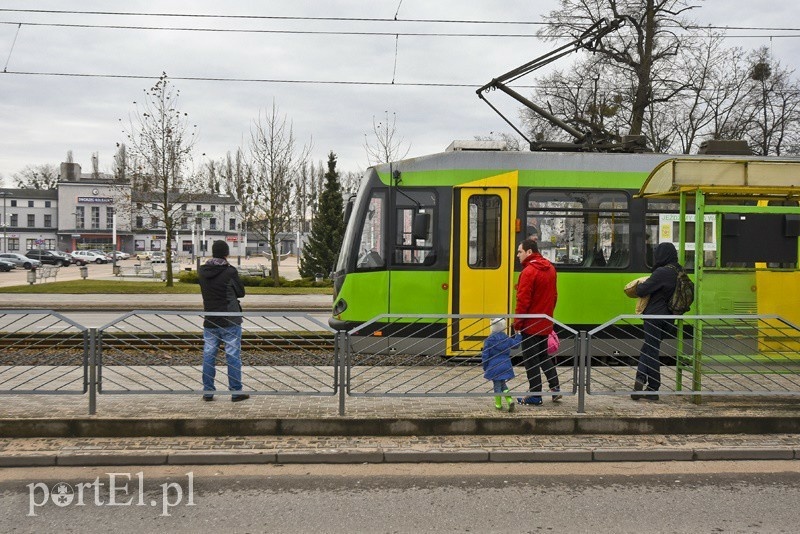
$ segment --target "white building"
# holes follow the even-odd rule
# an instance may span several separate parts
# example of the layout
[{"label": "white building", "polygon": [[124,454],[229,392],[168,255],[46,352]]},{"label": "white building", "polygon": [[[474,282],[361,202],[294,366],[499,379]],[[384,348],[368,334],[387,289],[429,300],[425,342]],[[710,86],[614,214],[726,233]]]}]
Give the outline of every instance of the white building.
[{"label": "white building", "polygon": [[[2,199],[2,240],[0,250],[24,253],[31,248],[40,248],[67,251],[86,249],[121,250],[132,254],[139,251],[165,251],[167,242],[160,202],[154,193],[132,193],[129,183],[115,180],[111,175],[82,173],[80,164],[62,163],[57,190],[16,189],[2,188],[0,192]],[[219,239],[228,241],[232,255],[244,255],[246,243],[239,204],[231,196],[178,192],[170,194],[170,203],[174,203],[172,212],[175,222],[172,249],[178,253],[203,255],[213,241]]]}]

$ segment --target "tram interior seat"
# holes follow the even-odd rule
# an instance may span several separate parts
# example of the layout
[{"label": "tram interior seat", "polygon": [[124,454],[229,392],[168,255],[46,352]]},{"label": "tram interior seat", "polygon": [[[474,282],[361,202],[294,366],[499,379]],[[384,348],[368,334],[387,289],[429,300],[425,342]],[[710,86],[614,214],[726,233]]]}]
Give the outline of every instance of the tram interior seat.
[{"label": "tram interior seat", "polygon": [[358,267],[365,268],[374,268],[383,266],[383,259],[378,252],[373,250],[366,253],[359,259],[358,263]]},{"label": "tram interior seat", "polygon": [[583,263],[583,266],[588,267],[603,267],[607,265],[606,260],[603,253],[601,249],[597,248],[589,252]]},{"label": "tram interior seat", "polygon": [[613,267],[622,267],[627,265],[629,256],[629,250],[625,249],[612,249],[606,266]]}]

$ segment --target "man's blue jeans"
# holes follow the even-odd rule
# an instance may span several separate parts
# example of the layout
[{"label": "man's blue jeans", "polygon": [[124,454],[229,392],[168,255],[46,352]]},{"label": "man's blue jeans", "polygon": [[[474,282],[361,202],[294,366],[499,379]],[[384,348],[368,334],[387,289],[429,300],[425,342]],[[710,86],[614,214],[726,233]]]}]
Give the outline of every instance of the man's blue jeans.
[{"label": "man's blue jeans", "polygon": [[227,327],[205,327],[203,334],[204,341],[203,360],[203,391],[215,391],[214,381],[216,373],[215,360],[221,342],[225,343],[225,350],[228,373],[229,390],[234,391],[242,390],[241,375],[241,341],[242,329],[241,325],[232,325]]}]

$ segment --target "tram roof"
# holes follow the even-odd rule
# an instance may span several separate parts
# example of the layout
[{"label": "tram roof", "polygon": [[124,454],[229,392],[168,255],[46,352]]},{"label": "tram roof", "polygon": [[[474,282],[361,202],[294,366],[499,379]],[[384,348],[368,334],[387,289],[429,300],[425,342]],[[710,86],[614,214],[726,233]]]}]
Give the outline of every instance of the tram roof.
[{"label": "tram roof", "polygon": [[699,191],[706,195],[713,195],[755,199],[759,198],[776,199],[797,199],[800,194],[800,159],[756,158],[699,158],[695,156],[671,158],[659,164],[650,174],[637,195],[641,197],[654,197],[677,198],[682,191],[691,193]]}]

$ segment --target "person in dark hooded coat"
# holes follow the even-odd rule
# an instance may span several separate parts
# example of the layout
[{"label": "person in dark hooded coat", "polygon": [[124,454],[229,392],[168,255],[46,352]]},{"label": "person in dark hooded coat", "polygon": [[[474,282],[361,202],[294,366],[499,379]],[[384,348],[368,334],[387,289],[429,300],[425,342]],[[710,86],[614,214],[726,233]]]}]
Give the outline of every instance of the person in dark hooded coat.
[{"label": "person in dark hooded coat", "polygon": [[[648,318],[653,315],[673,315],[668,305],[676,287],[678,271],[683,269],[678,262],[677,251],[673,243],[663,242],[656,247],[654,255],[654,268],[650,277],[636,286],[636,294],[640,297],[649,296],[649,301],[643,312],[644,342],[640,352],[634,387],[635,392],[644,391],[655,392],[659,390],[661,383],[659,352],[661,341],[674,330],[674,321],[670,319]],[[633,393],[631,399],[659,400],[658,394],[653,393],[642,394]]]},{"label": "person in dark hooded coat", "polygon": [[[225,241],[220,240],[213,242],[212,249],[213,257],[198,269],[198,274],[205,312],[232,312],[230,316],[220,315],[204,316],[204,330],[203,373],[202,377],[204,394],[202,399],[211,402],[214,398],[216,369],[215,364],[216,357],[221,342],[225,344],[225,349],[229,388],[232,392],[242,391],[241,368],[242,309],[238,299],[245,296],[245,289],[239,277],[237,269],[228,263],[229,247]],[[231,400],[237,402],[248,399],[249,395],[240,393],[232,393]]]}]

